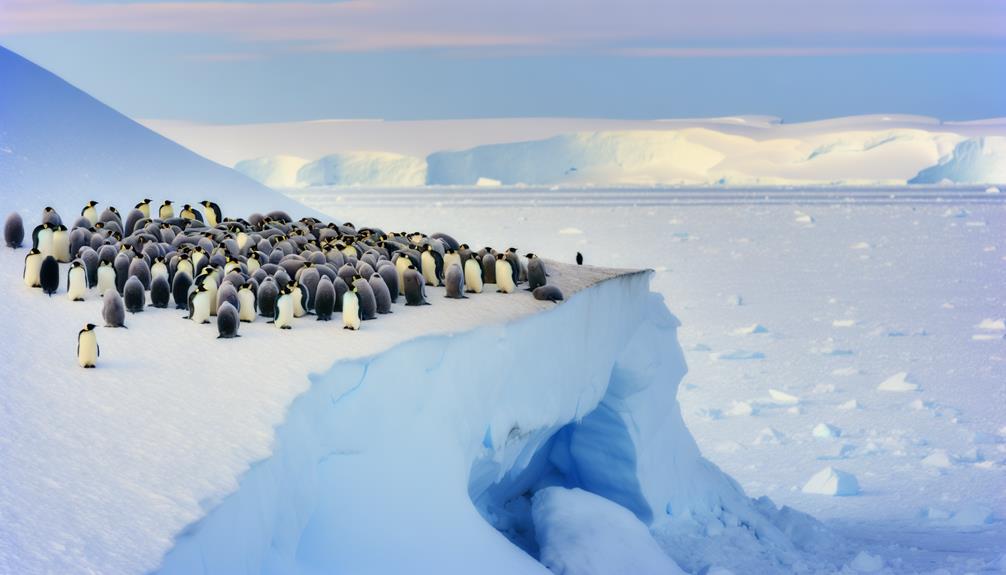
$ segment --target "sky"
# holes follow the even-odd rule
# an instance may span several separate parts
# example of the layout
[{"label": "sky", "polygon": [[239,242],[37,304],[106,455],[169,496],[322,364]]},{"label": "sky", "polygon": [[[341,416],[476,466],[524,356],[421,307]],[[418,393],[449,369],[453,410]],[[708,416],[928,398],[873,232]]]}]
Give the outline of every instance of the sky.
[{"label": "sky", "polygon": [[0,0],[0,44],[32,60],[131,117],[214,123],[247,123],[339,118],[425,119],[547,116],[649,119],[764,114],[792,122],[856,114],[888,113],[923,114],[951,121],[1006,116],[1006,0],[507,0],[344,0],[340,1],[226,0]]}]

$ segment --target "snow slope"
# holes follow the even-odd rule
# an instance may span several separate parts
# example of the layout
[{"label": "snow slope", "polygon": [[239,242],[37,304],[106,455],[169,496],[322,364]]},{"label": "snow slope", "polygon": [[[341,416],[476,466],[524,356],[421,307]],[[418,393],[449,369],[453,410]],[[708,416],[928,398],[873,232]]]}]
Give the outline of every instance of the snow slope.
[{"label": "snow slope", "polygon": [[0,199],[7,210],[19,210],[26,218],[40,201],[65,208],[69,226],[85,201],[98,200],[100,210],[115,202],[122,213],[144,197],[175,200],[179,205],[209,199],[223,206],[240,207],[244,213],[268,209],[283,209],[306,214],[311,210],[230,169],[211,162],[123,116],[45,70],[0,46]]},{"label": "snow slope", "polygon": [[1006,137],[982,137],[963,141],[956,146],[951,154],[941,159],[938,164],[921,171],[909,182],[922,184],[952,182],[999,183],[1006,182]]}]

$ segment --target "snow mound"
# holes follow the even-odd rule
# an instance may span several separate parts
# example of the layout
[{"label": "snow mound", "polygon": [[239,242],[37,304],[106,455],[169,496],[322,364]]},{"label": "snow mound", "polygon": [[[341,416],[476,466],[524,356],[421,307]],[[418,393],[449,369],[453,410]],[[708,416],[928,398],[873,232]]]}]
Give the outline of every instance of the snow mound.
[{"label": "snow mound", "polygon": [[1006,331],[1006,320],[1000,318],[996,319],[990,318],[985,318],[976,327],[979,329],[991,331]]},{"label": "snow mound", "polygon": [[931,453],[920,462],[924,465],[940,469],[947,469],[952,467],[953,463],[946,450],[938,449]]},{"label": "snow mound", "polygon": [[872,555],[865,551],[860,551],[850,563],[849,565],[851,569],[859,573],[877,573],[883,569],[885,563],[883,557]]},{"label": "snow mound", "polygon": [[533,499],[532,512],[536,536],[540,549],[540,561],[554,573],[566,575],[606,575],[614,573],[655,574],[684,573],[661,549],[651,535],[646,525],[628,510],[608,500],[578,488],[549,487],[536,493]]},{"label": "snow mound", "polygon": [[423,160],[409,156],[384,152],[371,152],[362,151],[333,154],[323,157],[302,167],[297,174],[297,186],[374,186],[395,187],[420,186],[424,184],[426,179],[426,165]]},{"label": "snow mound", "polygon": [[124,116],[31,62],[0,46],[0,144],[0,198],[8,208],[34,218],[39,197],[61,212],[68,226],[85,202],[91,200],[99,202],[98,211],[115,204],[124,216],[142,194],[155,200],[172,199],[179,204],[213,200],[225,210],[244,214],[275,209],[306,215],[317,213],[231,169],[205,159]]},{"label": "snow mound", "polygon": [[998,136],[986,136],[964,140],[956,145],[952,153],[941,159],[939,163],[921,171],[907,183],[911,184],[956,183],[978,184],[1006,182],[1006,137]]},{"label": "snow mound", "polygon": [[768,329],[760,324],[756,323],[749,326],[738,328],[732,331],[732,335],[744,335],[761,334],[768,333]]},{"label": "snow mound", "polygon": [[898,392],[918,391],[920,387],[917,383],[913,382],[911,376],[906,372],[898,372],[885,380],[878,385],[877,389],[881,391]]},{"label": "snow mound", "polygon": [[834,468],[829,466],[820,471],[812,476],[802,488],[803,493],[836,496],[850,496],[857,495],[860,491],[857,479],[854,475]]},{"label": "snow mound", "polygon": [[767,392],[774,403],[788,405],[794,405],[800,403],[800,398],[796,396],[771,388]]},{"label": "snow mound", "polygon": [[838,427],[825,423],[819,423],[812,429],[812,435],[817,438],[828,439],[839,437],[841,435],[841,431]]}]

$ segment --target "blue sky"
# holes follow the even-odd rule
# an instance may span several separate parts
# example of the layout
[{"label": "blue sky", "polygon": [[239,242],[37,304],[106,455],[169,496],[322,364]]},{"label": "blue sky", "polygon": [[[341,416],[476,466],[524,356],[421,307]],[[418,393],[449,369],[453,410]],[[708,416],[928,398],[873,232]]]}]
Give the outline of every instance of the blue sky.
[{"label": "blue sky", "polygon": [[956,120],[1006,116],[1006,2],[985,0],[787,0],[621,1],[577,0],[482,2],[471,0],[348,0],[341,2],[122,0],[0,0],[0,43],[51,70],[132,117],[232,123],[335,118],[415,119],[523,116],[567,116],[655,118],[769,114],[795,121],[863,113],[915,113]]}]

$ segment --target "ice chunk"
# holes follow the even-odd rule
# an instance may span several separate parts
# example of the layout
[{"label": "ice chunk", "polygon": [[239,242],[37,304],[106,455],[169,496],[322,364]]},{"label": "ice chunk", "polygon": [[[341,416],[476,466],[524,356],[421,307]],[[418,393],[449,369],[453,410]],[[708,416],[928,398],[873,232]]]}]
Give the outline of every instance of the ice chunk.
[{"label": "ice chunk", "polygon": [[730,416],[749,416],[755,413],[754,407],[748,402],[738,402],[734,401],[726,413]]},{"label": "ice chunk", "polygon": [[757,360],[764,359],[765,355],[760,352],[749,351],[741,349],[712,353],[712,358],[716,360],[725,360],[729,361],[742,360]]},{"label": "ice chunk", "polygon": [[800,398],[796,396],[771,388],[768,391],[770,397],[775,403],[787,405],[794,405],[800,402]]},{"label": "ice chunk", "polygon": [[839,405],[837,409],[844,411],[849,411],[862,409],[859,403],[856,399],[852,399]]},{"label": "ice chunk", "polygon": [[860,491],[857,479],[854,475],[834,468],[829,466],[823,469],[811,477],[803,487],[802,492],[810,494],[816,494],[836,496],[850,496],[857,495]]},{"label": "ice chunk", "polygon": [[755,445],[761,445],[770,444],[777,445],[783,443],[785,439],[784,434],[771,427],[766,427],[761,430],[753,443]]},{"label": "ice chunk", "polygon": [[875,573],[881,571],[884,567],[884,559],[878,555],[872,555],[864,551],[860,551],[849,565],[854,571],[861,573]]},{"label": "ice chunk", "polygon": [[747,335],[768,333],[768,329],[760,324],[756,323],[749,326],[741,327],[736,329],[731,332],[732,335]]},{"label": "ice chunk", "polygon": [[913,382],[911,376],[906,372],[898,372],[888,378],[879,385],[877,389],[882,391],[899,392],[917,391],[921,388],[917,383]]},{"label": "ice chunk", "polygon": [[831,373],[833,376],[846,377],[858,375],[862,373],[858,368],[852,367],[846,367],[833,370]]},{"label": "ice chunk", "polygon": [[803,212],[799,210],[794,211],[795,216],[794,221],[801,224],[812,224],[816,221],[812,216]]},{"label": "ice chunk", "polygon": [[1006,338],[1003,334],[974,334],[971,339],[975,341],[997,341],[1002,340]]},{"label": "ice chunk", "polygon": [[854,319],[843,319],[839,320],[834,320],[832,323],[833,327],[852,327],[857,325],[858,321]]},{"label": "ice chunk", "polygon": [[841,435],[841,431],[838,427],[825,423],[819,423],[812,429],[812,435],[817,438],[829,439],[838,437]]},{"label": "ice chunk", "polygon": [[478,177],[475,183],[476,187],[498,187],[502,186],[502,182],[500,180],[486,177]]},{"label": "ice chunk", "polygon": [[541,563],[557,574],[574,575],[605,575],[613,573],[654,574],[681,574],[685,573],[662,550],[651,535],[646,525],[627,509],[609,500],[578,488],[549,487],[535,493],[532,502],[532,514],[536,539],[539,546]]},{"label": "ice chunk", "polygon": [[923,465],[940,469],[946,469],[952,467],[953,464],[949,456],[945,450],[941,449],[935,450],[922,460]]}]

